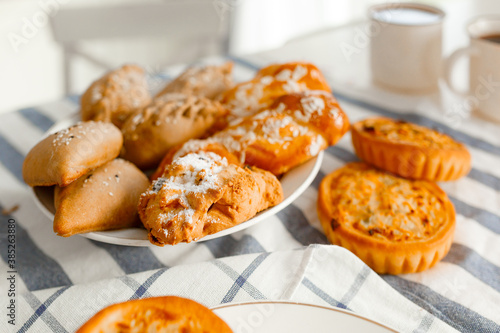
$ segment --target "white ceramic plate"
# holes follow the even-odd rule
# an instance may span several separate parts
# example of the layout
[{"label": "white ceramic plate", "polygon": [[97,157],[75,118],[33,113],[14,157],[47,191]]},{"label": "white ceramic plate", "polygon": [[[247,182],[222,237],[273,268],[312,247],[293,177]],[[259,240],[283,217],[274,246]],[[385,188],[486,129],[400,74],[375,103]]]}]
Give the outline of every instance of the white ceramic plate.
[{"label": "white ceramic plate", "polygon": [[211,309],[230,326],[235,333],[251,332],[258,333],[281,332],[293,333],[312,332],[318,333],[325,332],[378,333],[397,332],[389,327],[346,310],[321,306],[290,302],[261,301],[248,303],[230,304],[219,306]]},{"label": "white ceramic plate", "polygon": [[[284,192],[284,200],[279,204],[271,208],[261,212],[251,219],[247,221],[235,226],[205,237],[198,241],[204,241],[220,237],[240,231],[256,224],[280,211],[294,201],[297,197],[301,195],[314,179],[318,172],[323,158],[323,152],[319,152],[318,156],[284,174],[280,181]],[[146,230],[141,228],[128,228],[117,230],[96,232],[92,232],[80,235],[87,238],[102,242],[121,245],[134,246],[155,246],[150,243],[148,239]],[[53,187],[34,187],[32,192],[34,196],[36,204],[47,217],[53,222],[55,211],[53,200]],[[79,121],[79,116],[75,115],[70,118],[61,121],[55,124],[47,131],[46,135],[50,134],[69,127]]]}]

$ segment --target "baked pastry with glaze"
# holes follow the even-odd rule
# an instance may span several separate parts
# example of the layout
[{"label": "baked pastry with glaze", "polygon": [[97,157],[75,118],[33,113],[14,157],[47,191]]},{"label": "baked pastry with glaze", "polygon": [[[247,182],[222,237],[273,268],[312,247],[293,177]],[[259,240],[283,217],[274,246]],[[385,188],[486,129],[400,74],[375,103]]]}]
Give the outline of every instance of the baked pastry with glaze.
[{"label": "baked pastry with glaze", "polygon": [[211,65],[190,67],[179,76],[165,86],[156,96],[157,97],[167,93],[178,92],[203,97],[210,99],[216,99],[223,92],[229,89],[233,86],[232,76],[233,62],[227,62],[221,65]]},{"label": "baked pastry with glaze", "polygon": [[81,97],[81,114],[84,121],[90,120],[110,122],[121,128],[128,117],[135,111],[140,108],[147,106],[151,101],[151,99],[143,69],[135,65],[126,65],[108,73],[103,77],[93,83]]},{"label": "baked pastry with glaze", "polygon": [[142,194],[139,203],[139,212],[141,220],[148,232],[150,241],[154,244],[161,246],[168,244],[172,245],[182,242],[191,242],[241,223],[249,219],[259,212],[275,205],[284,200],[281,185],[275,176],[268,172],[257,168],[248,166],[242,168],[234,164],[229,164],[226,159],[212,152],[191,153],[176,159],[167,167],[161,177],[154,181],[146,192]]},{"label": "baked pastry with glaze", "polygon": [[252,80],[238,84],[224,93],[221,99],[221,103],[229,109],[233,117],[240,117],[249,116],[264,108],[269,106],[280,96],[293,93],[302,92],[309,90],[322,90],[328,92],[331,90],[325,79],[317,67],[311,63],[303,62],[291,62],[289,63],[272,65],[262,68]]},{"label": "baked pastry with glaze", "polygon": [[232,332],[228,325],[208,308],[194,301],[184,298],[173,296],[165,296],[161,297],[154,297],[129,301],[108,306],[96,314],[85,323],[76,333],[89,333],[104,332],[108,333],[131,332],[147,332],[198,333],[213,332],[228,333]]},{"label": "baked pastry with glaze", "polygon": [[124,146],[122,157],[132,162],[142,169],[155,168],[170,148],[185,142],[190,139],[199,138],[208,134],[219,118],[224,118],[228,111],[222,107],[220,103],[201,97],[179,93],[169,93],[156,98],[150,105],[134,114],[125,124],[122,129],[124,140]]},{"label": "baked pastry with glaze", "polygon": [[66,186],[89,171],[102,165],[118,156],[123,142],[121,131],[110,123],[88,121],[90,122],[81,122],[75,125],[48,136],[32,148],[25,158],[23,165],[23,177],[28,186],[49,186],[53,185]]},{"label": "baked pastry with glaze", "polygon": [[336,144],[349,129],[349,119],[340,106],[335,98],[331,93],[319,90],[310,90],[299,93],[295,93],[281,96],[272,104],[269,110],[291,116],[298,124],[309,127],[323,136],[329,146]]},{"label": "baked pastry with glaze", "polygon": [[349,120],[338,104],[335,98],[329,93],[321,91],[306,91],[306,92],[284,95],[277,98],[271,106],[251,116],[233,121],[231,125],[209,138],[224,145],[231,152],[235,154],[246,164],[253,165],[279,175],[304,162],[315,156],[321,151],[334,144],[346,133],[349,127]]},{"label": "baked pastry with glaze", "polygon": [[471,158],[470,154],[465,146],[446,135],[422,126],[402,121],[379,117],[366,119],[356,123],[352,127],[352,142],[358,156],[363,160],[368,163],[406,178],[436,181],[443,181],[456,180],[466,175],[471,167]]},{"label": "baked pastry with glaze", "polygon": [[357,162],[348,164],[325,177],[320,184],[318,196],[318,214],[323,228],[327,237],[332,244],[343,246],[355,254],[376,272],[382,274],[398,274],[420,272],[433,266],[447,254],[452,243],[455,226],[455,210],[447,195],[435,183],[422,180],[407,180],[376,169],[364,163]]},{"label": "baked pastry with glaze", "polygon": [[116,159],[88,173],[66,187],[55,187],[54,196],[54,204],[56,208],[54,219],[54,232],[60,236],[67,237],[75,234],[140,226],[137,210],[137,206],[140,195],[149,187],[149,181],[145,175],[130,162],[120,159]]}]

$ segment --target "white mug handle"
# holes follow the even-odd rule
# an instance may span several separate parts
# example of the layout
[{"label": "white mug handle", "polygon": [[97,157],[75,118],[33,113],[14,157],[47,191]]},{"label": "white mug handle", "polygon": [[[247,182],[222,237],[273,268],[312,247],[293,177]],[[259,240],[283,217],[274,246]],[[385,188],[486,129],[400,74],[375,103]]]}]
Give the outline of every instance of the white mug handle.
[{"label": "white mug handle", "polygon": [[464,56],[470,57],[479,55],[479,51],[476,47],[468,46],[456,50],[446,59],[444,69],[445,71],[444,76],[446,83],[450,90],[456,94],[461,96],[466,97],[470,96],[470,90],[464,91],[457,89],[452,81],[452,72],[456,64],[457,60]]}]

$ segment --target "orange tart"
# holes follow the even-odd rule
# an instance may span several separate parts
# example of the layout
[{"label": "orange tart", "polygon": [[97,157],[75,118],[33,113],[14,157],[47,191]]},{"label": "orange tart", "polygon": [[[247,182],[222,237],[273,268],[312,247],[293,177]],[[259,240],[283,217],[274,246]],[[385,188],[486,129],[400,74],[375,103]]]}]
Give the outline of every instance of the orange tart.
[{"label": "orange tart", "polygon": [[345,247],[355,254],[376,272],[382,274],[396,274],[420,272],[433,266],[447,254],[452,243],[455,226],[455,210],[447,195],[434,182],[404,179],[376,169],[364,163],[357,162],[348,164],[325,177],[320,184],[318,199],[318,214],[327,237],[331,243]]},{"label": "orange tart", "polygon": [[105,332],[109,333],[128,332],[190,332],[194,333],[211,332],[219,332],[224,333],[232,331],[226,323],[209,309],[202,305],[194,301],[184,298],[172,296],[167,296],[163,297],[156,297],[129,301],[112,305],[105,308],[88,320],[76,333],[88,333]]},{"label": "orange tart", "polygon": [[368,163],[406,178],[436,181],[447,181],[459,179],[469,172],[471,165],[471,158],[470,154],[465,146],[446,135],[428,128],[403,121],[399,121],[387,118],[371,118],[355,123],[352,127],[352,142],[358,156],[363,160]]}]

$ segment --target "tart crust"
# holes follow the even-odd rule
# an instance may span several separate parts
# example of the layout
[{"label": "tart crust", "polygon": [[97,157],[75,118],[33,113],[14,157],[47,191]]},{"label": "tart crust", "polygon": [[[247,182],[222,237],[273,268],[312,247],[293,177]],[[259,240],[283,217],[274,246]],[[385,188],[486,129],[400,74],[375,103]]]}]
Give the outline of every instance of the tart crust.
[{"label": "tart crust", "polygon": [[[406,180],[375,169],[364,163],[357,162],[348,164],[325,177],[320,184],[317,209],[321,223],[327,237],[332,244],[339,245],[346,248],[355,254],[378,274],[401,274],[419,272],[430,268],[442,259],[448,252],[452,243],[455,226],[455,211],[453,205],[443,190],[431,182]],[[404,223],[416,220],[399,214],[405,206],[411,207],[414,198],[420,199],[424,206],[412,207],[411,215],[420,216],[421,224],[405,230]],[[361,216],[358,212],[370,212],[371,201],[365,201],[371,196],[394,205],[381,214],[384,202],[379,204],[370,216]],[[386,183],[397,185],[392,189],[397,192],[401,188],[407,188],[410,192],[398,206],[397,195],[393,194]],[[386,213],[388,217],[387,223],[381,223],[377,217]],[[431,201],[436,208],[424,204]],[[367,187],[362,184],[372,184]],[[392,212],[394,218],[390,218]]]},{"label": "tart crust", "polygon": [[471,157],[466,147],[448,136],[428,128],[414,124],[380,117],[381,118],[371,118],[355,123],[352,127],[352,142],[357,155],[366,162],[385,170],[406,178],[436,181],[447,181],[456,180],[466,175],[471,167]]}]

